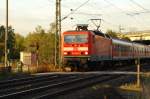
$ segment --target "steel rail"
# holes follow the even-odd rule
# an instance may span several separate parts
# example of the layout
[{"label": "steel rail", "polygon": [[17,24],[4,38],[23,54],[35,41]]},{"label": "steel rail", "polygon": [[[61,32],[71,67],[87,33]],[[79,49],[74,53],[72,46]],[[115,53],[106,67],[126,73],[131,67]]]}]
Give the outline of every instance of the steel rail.
[{"label": "steel rail", "polygon": [[21,85],[25,84],[29,84],[30,83],[44,80],[49,79],[53,79],[57,77],[59,75],[49,75],[45,76],[33,77],[31,77],[22,79],[12,80],[9,81],[2,84],[0,84],[0,90],[3,89],[1,90],[8,88]]},{"label": "steel rail", "polygon": [[25,85],[13,87],[14,88],[3,89],[5,90],[0,90],[0,95],[9,94],[15,92],[17,92],[21,91],[35,88],[47,85],[61,82],[61,81],[73,79],[78,78],[75,76],[68,76],[70,75],[66,76],[68,75],[63,75],[63,76],[55,78],[56,79],[48,79],[43,81],[33,82]]},{"label": "steel rail", "polygon": [[110,81],[116,78],[121,77],[119,76],[114,76],[108,75],[110,76],[104,77],[100,78],[102,77],[97,78],[99,77],[92,79],[88,79],[88,81],[84,82],[81,83],[81,82],[74,83],[72,87],[72,83],[69,84],[71,85],[61,86],[63,87],[58,89],[60,90],[52,91],[50,94],[50,90],[48,93],[34,97],[32,98],[39,99],[49,99],[50,97],[54,97],[52,98],[62,95],[67,94],[67,93],[82,89],[83,88],[85,88],[98,83],[102,83],[106,81]]},{"label": "steel rail", "polygon": [[83,77],[77,78],[72,80],[66,81],[61,81],[61,82],[48,85],[42,86],[35,88],[31,89],[18,92],[16,92],[4,95],[1,95],[0,98],[7,99],[9,98],[14,99],[15,97],[20,98],[22,98],[26,96],[32,96],[34,94],[38,94],[40,92],[45,92],[43,91],[48,90],[53,88],[57,88],[61,86],[67,85],[71,83],[75,83],[83,81],[86,81],[90,79],[96,78],[101,75],[91,75],[93,76]]}]

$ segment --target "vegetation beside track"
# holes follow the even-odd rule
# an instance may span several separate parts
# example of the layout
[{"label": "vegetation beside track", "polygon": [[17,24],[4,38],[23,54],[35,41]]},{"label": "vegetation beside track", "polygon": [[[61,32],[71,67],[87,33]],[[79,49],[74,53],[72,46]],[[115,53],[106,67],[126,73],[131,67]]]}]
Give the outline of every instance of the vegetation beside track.
[{"label": "vegetation beside track", "polygon": [[142,76],[142,87],[143,89],[142,94],[144,98],[145,99],[149,99],[150,97],[150,73],[146,73],[148,74]]},{"label": "vegetation beside track", "polygon": [[141,86],[137,86],[137,84],[135,83],[131,84],[127,84],[120,86],[120,89],[130,91],[136,91],[141,92],[142,91],[142,87]]},{"label": "vegetation beside track", "polygon": [[12,79],[25,77],[30,75],[31,74],[25,73],[21,73],[23,72],[18,73],[8,72],[0,72],[0,81],[4,80],[8,80]]}]

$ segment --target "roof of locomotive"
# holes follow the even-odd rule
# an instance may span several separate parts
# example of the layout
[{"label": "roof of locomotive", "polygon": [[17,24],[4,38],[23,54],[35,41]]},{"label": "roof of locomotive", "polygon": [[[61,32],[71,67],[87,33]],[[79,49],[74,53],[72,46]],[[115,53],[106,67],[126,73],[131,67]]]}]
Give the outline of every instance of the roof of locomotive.
[{"label": "roof of locomotive", "polygon": [[81,33],[86,32],[93,33],[93,34],[107,38],[111,38],[109,35],[97,30],[79,30],[81,31],[75,30],[70,30],[63,33],[70,32],[83,32]]}]

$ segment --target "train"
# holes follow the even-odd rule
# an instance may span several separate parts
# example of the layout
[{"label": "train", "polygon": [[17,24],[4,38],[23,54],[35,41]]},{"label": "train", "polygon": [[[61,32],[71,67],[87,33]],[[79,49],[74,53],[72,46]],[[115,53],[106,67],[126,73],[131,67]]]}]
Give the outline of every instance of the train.
[{"label": "train", "polygon": [[[86,25],[78,25],[76,29],[64,32],[62,36],[62,51],[63,61],[66,66],[71,66],[71,68],[97,68],[95,67],[102,68],[107,68],[113,64],[120,64],[126,63],[131,64],[135,62],[135,59],[139,59],[144,62],[149,60],[150,58],[150,46],[133,42],[119,39],[113,38],[108,35],[97,30],[88,30],[88,26]],[[103,65],[104,63],[105,65],[105,66]]]}]

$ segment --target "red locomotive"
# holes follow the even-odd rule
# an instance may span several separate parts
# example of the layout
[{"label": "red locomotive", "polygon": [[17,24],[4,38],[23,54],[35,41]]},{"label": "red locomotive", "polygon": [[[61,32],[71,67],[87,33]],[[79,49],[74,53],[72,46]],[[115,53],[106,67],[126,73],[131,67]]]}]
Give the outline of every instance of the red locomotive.
[{"label": "red locomotive", "polygon": [[[140,58],[142,60],[148,60],[146,59],[150,58],[150,48],[149,46],[131,42],[121,40],[117,39],[114,39],[107,35],[99,31],[95,31],[89,30],[88,31],[87,26],[81,25],[79,25],[77,29],[73,31],[68,31],[63,33],[62,40],[62,50],[64,63],[66,64],[66,63],[77,68],[88,67],[97,66],[97,64],[102,64],[104,63],[108,65],[108,66],[112,64],[112,63],[121,62],[121,63],[134,62],[134,61],[136,58]],[[98,65],[99,67],[101,66],[99,65]]]}]

